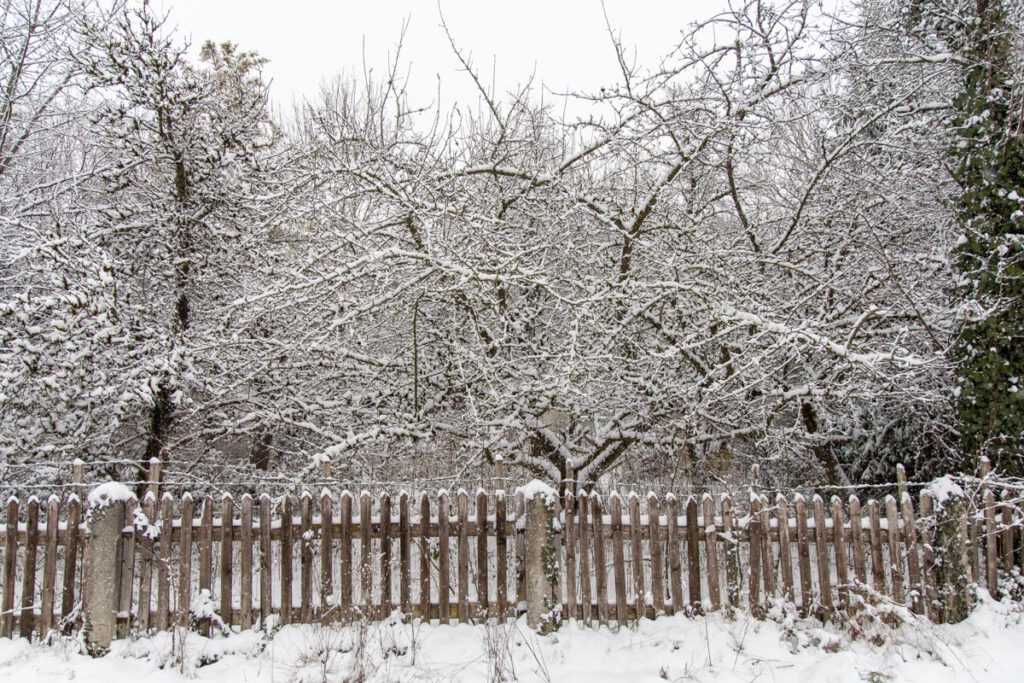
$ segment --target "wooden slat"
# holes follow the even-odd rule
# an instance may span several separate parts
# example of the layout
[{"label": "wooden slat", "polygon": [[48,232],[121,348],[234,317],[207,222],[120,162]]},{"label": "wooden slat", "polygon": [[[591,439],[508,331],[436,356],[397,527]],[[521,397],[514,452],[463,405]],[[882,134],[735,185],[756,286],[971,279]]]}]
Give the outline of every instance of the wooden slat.
[{"label": "wooden slat", "polygon": [[899,519],[895,497],[889,494],[885,499],[885,506],[888,530],[888,541],[892,591],[892,597],[898,604],[903,604],[905,599],[904,588],[904,576],[903,559],[900,546]]},{"label": "wooden slat", "polygon": [[794,602],[795,598],[789,524],[789,511],[788,502],[785,496],[780,493],[776,495],[776,517],[779,536],[779,547],[780,569],[782,584],[782,598],[788,602]]},{"label": "wooden slat", "polygon": [[268,494],[261,494],[259,502],[260,528],[260,555],[259,559],[260,569],[260,593],[259,597],[260,605],[260,626],[267,629],[268,620],[272,613],[272,561],[271,528],[271,500]]},{"label": "wooden slat", "polygon": [[881,535],[879,505],[877,500],[872,499],[868,501],[869,537],[871,554],[872,576],[872,588],[875,592],[885,595],[889,595],[886,585],[886,573],[883,559]]},{"label": "wooden slat", "polygon": [[34,614],[37,554],[39,540],[39,499],[35,496],[31,496],[28,501],[26,519],[26,537],[24,567],[22,585],[21,608],[19,623],[19,635],[24,638],[31,638],[34,628]]},{"label": "wooden slat", "polygon": [[450,622],[450,566],[449,521],[449,499],[447,493],[443,491],[438,495],[438,550],[439,554],[438,573],[439,620],[443,625]]},{"label": "wooden slat", "polygon": [[998,592],[998,576],[997,541],[995,517],[995,498],[992,489],[986,488],[983,498],[984,530],[984,538],[986,582],[989,593],[993,598],[997,598]]},{"label": "wooden slat", "polygon": [[867,585],[866,565],[863,534],[863,526],[860,501],[856,495],[851,495],[849,499],[850,521],[850,543],[855,579],[860,586],[858,590],[862,591],[862,587]]},{"label": "wooden slat", "polygon": [[392,548],[391,529],[392,525],[391,510],[391,498],[389,493],[383,492],[379,498],[380,510],[380,532],[379,536],[380,550],[380,591],[379,604],[381,609],[378,614],[380,618],[386,618],[391,612],[394,605],[392,583]]},{"label": "wooden slat", "polygon": [[339,537],[339,571],[341,616],[346,619],[351,619],[354,605],[353,588],[353,576],[352,549],[354,541],[352,535],[353,495],[347,490],[341,492],[339,499],[339,516],[340,520]]},{"label": "wooden slat", "polygon": [[590,513],[590,499],[586,491],[580,491],[577,507],[578,513],[577,518],[579,542],[579,556],[582,615],[583,622],[587,625],[591,625],[593,606],[591,588],[591,534],[589,521]]},{"label": "wooden slat", "polygon": [[611,518],[610,533],[613,561],[613,576],[615,595],[616,621],[619,626],[626,624],[627,593],[625,572],[624,545],[622,522],[622,512],[621,497],[614,491],[610,494],[608,503]]},{"label": "wooden slat", "polygon": [[190,623],[192,564],[192,539],[194,504],[191,494],[186,492],[181,498],[181,518],[180,533],[178,587],[176,605],[177,623],[178,627],[187,627]]},{"label": "wooden slat", "polygon": [[934,503],[932,495],[927,489],[920,493],[920,512],[924,526],[923,535],[922,572],[924,588],[924,600],[927,612],[931,620],[937,622],[941,619],[942,610],[937,600],[936,577],[936,559],[934,549]]},{"label": "wooden slat", "polygon": [[908,493],[904,491],[901,495],[901,511],[903,523],[903,531],[902,535],[906,551],[908,573],[911,590],[910,607],[917,614],[924,614],[924,589],[922,581],[917,533],[912,501]]},{"label": "wooden slat", "polygon": [[41,590],[41,614],[39,634],[44,640],[54,626],[53,622],[55,598],[56,569],[58,549],[58,540],[60,509],[60,498],[52,494],[48,499],[47,506],[43,575]]},{"label": "wooden slat", "polygon": [[846,527],[842,502],[838,496],[833,496],[831,500],[833,527],[833,543],[837,573],[839,605],[840,609],[847,610],[850,604],[849,593],[849,572]]},{"label": "wooden slat", "polygon": [[508,584],[507,577],[508,559],[506,529],[507,503],[504,491],[499,490],[495,496],[496,568],[496,586],[497,614],[499,621],[504,621],[509,614],[508,605]]},{"label": "wooden slat", "polygon": [[762,538],[762,529],[760,516],[761,504],[760,496],[752,496],[748,530],[749,546],[748,597],[751,612],[759,619],[763,614],[760,593],[762,565],[761,560]]},{"label": "wooden slat", "polygon": [[373,601],[372,590],[373,569],[372,560],[372,499],[368,491],[361,491],[359,502],[360,524],[360,613],[367,618],[372,614]]},{"label": "wooden slat", "polygon": [[801,599],[801,613],[805,616],[810,615],[814,600],[812,593],[812,583],[810,561],[810,552],[809,545],[810,539],[808,530],[806,501],[802,495],[796,494],[794,498],[799,576]]},{"label": "wooden slat", "polygon": [[730,607],[735,608],[740,606],[739,546],[736,524],[733,509],[733,502],[730,495],[724,494],[721,499],[721,509],[723,521],[723,546],[725,558],[726,578],[726,593]]},{"label": "wooden slat", "polygon": [[664,561],[661,534],[659,499],[652,491],[647,497],[648,519],[648,531],[651,560],[651,580],[654,614],[656,618],[665,612]]},{"label": "wooden slat", "polygon": [[320,513],[321,517],[320,528],[320,599],[321,621],[329,624],[336,616],[334,589],[334,532],[333,497],[327,488],[321,490],[320,503]]},{"label": "wooden slat", "polygon": [[762,549],[761,553],[762,567],[762,576],[766,601],[772,600],[776,593],[776,587],[775,568],[771,525],[768,498],[764,495],[760,495],[760,502],[761,506],[760,515],[762,534]]},{"label": "wooden slat", "polygon": [[[77,495],[72,494],[68,499],[67,510],[67,531],[65,543],[65,562],[63,570],[62,585],[61,614],[62,620],[70,619],[75,609],[76,579],[78,575],[80,549],[79,538],[79,527],[81,519],[81,502]],[[154,503],[154,513],[149,517],[151,524],[156,522],[155,515],[155,500]]]},{"label": "wooden slat", "polygon": [[138,502],[132,497],[125,503],[125,526],[133,529],[133,533],[126,535],[123,539],[123,543],[119,578],[120,584],[120,592],[118,600],[119,611],[126,613],[126,618],[118,621],[117,628],[118,637],[123,638],[127,637],[133,625],[133,616],[132,609],[134,585],[135,559],[135,542],[134,524],[135,512]]},{"label": "wooden slat", "polygon": [[672,603],[667,612],[671,615],[683,610],[684,603],[682,587],[682,577],[680,549],[680,541],[678,529],[678,502],[673,494],[666,495],[667,527],[668,541],[667,548],[670,590]]},{"label": "wooden slat", "polygon": [[156,626],[159,631],[167,630],[170,624],[170,568],[172,552],[173,509],[174,503],[172,497],[165,493],[162,497],[160,503],[160,512],[161,522],[159,540],[159,557],[157,565],[157,603]]},{"label": "wooden slat", "polygon": [[603,507],[599,494],[590,495],[592,527],[592,533],[594,549],[594,559],[595,589],[598,608],[598,617],[600,625],[607,625],[609,617],[608,608],[607,581],[604,540]]},{"label": "wooden slat", "polygon": [[687,498],[686,511],[687,574],[689,594],[689,601],[688,606],[691,613],[698,614],[702,612],[701,596],[702,598],[700,553],[699,548],[700,530],[698,522],[698,506],[695,498],[691,496]]},{"label": "wooden slat", "polygon": [[19,503],[16,498],[12,497],[7,500],[6,521],[6,527],[8,531],[5,537],[3,592],[2,611],[0,615],[0,637],[12,638],[14,634],[14,620],[15,588],[17,565],[18,534],[17,530],[19,522]]},{"label": "wooden slat", "polygon": [[[199,543],[199,589],[201,594],[204,590],[210,592],[212,587],[212,540],[213,536],[212,525],[212,517],[213,507],[211,497],[206,497],[202,503],[200,518]],[[208,620],[204,619],[199,625],[201,635],[208,636],[210,628]]]},{"label": "wooden slat", "polygon": [[[151,612],[153,573],[154,564],[157,560],[155,553],[155,534],[150,531],[155,529],[159,533],[157,513],[157,497],[155,492],[148,490],[143,499],[142,510],[149,528],[142,534],[139,540],[140,556],[138,578],[139,603],[136,624],[144,632],[155,626]],[[69,555],[66,551],[65,557],[67,562]]]},{"label": "wooden slat", "polygon": [[419,553],[420,566],[419,575],[419,616],[425,620],[429,619],[431,599],[430,580],[430,545],[429,538],[430,516],[430,500],[424,491],[420,496],[420,520]]},{"label": "wooden slat", "polygon": [[468,608],[469,576],[468,510],[468,493],[464,490],[460,490],[457,495],[456,503],[457,507],[457,582],[458,622],[463,623],[468,623],[470,616]]},{"label": "wooden slat", "polygon": [[1000,502],[1001,524],[1001,532],[1000,543],[1001,553],[1000,560],[1003,571],[1008,573],[1012,571],[1014,564],[1014,543],[1013,510],[1010,504],[1007,503],[1006,498],[1009,492],[1005,490],[1002,493],[1003,501]]},{"label": "wooden slat", "polygon": [[399,496],[399,527],[400,537],[399,546],[400,582],[399,591],[400,609],[404,615],[411,616],[412,612],[411,591],[411,530],[409,504],[409,494],[403,490]]},{"label": "wooden slat", "polygon": [[705,493],[702,498],[702,508],[705,544],[705,553],[710,603],[712,610],[717,611],[721,606],[720,582],[717,547],[717,530],[713,496]]},{"label": "wooden slat", "polygon": [[979,537],[979,526],[984,525],[983,519],[979,520],[974,511],[969,511],[967,521],[968,545],[967,544],[968,565],[970,569],[970,580],[975,583],[981,585],[983,581],[980,564],[981,550],[982,543]]},{"label": "wooden slat", "polygon": [[516,603],[525,603],[525,524],[521,520],[525,520],[525,502],[523,492],[517,489],[514,498],[514,503],[516,530],[515,536],[516,586]]},{"label": "wooden slat", "polygon": [[644,563],[644,554],[642,536],[643,528],[641,520],[640,499],[635,493],[631,492],[628,498],[628,503],[630,523],[630,564],[632,572],[634,597],[634,610],[638,620],[646,615],[646,593]]},{"label": "wooden slat", "polygon": [[282,501],[281,521],[280,566],[280,604],[279,609],[280,621],[281,625],[288,625],[292,623],[293,599],[293,553],[294,520],[293,499],[291,494],[285,494]]},{"label": "wooden slat", "polygon": [[819,601],[821,605],[823,618],[829,619],[833,616],[834,604],[831,582],[830,561],[828,549],[828,540],[827,521],[824,501],[822,497],[816,494],[812,499],[813,513],[815,524],[815,546],[817,561],[819,592]]},{"label": "wooden slat", "polygon": [[312,622],[313,608],[313,570],[314,560],[312,530],[312,496],[308,491],[304,491],[300,498],[300,596],[301,622],[307,624]]},{"label": "wooden slat", "polygon": [[221,519],[220,536],[218,583],[219,587],[219,612],[222,618],[226,622],[230,620],[233,609],[233,581],[234,559],[232,533],[234,517],[234,507],[233,498],[225,492],[221,499],[220,521]]},{"label": "wooden slat", "polygon": [[241,499],[240,534],[240,593],[240,625],[243,630],[248,630],[252,625],[252,615],[253,599],[252,595],[253,575],[253,503],[251,495],[245,493]]},{"label": "wooden slat", "polygon": [[572,491],[568,489],[564,493],[563,514],[563,525],[565,541],[565,563],[566,591],[568,618],[575,619],[579,618],[577,592],[578,584],[577,580],[576,549],[576,502]]},{"label": "wooden slat", "polygon": [[477,490],[474,510],[476,518],[476,570],[475,579],[476,603],[479,611],[475,617],[480,620],[485,620],[488,615],[489,600],[488,593],[489,574],[488,567],[488,534],[491,526],[488,521],[488,505],[487,494],[481,489]]}]

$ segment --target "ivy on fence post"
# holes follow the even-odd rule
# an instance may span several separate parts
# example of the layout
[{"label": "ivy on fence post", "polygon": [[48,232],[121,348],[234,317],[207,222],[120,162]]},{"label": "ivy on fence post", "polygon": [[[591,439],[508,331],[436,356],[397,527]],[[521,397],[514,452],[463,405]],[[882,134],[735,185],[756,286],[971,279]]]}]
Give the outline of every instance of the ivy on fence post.
[{"label": "ivy on fence post", "polygon": [[928,489],[935,503],[934,526],[934,567],[926,567],[926,571],[935,570],[935,589],[938,606],[937,612],[944,623],[957,623],[966,618],[973,604],[967,547],[968,504],[963,490],[947,475],[933,482]]},{"label": "ivy on fence post", "polygon": [[526,518],[525,523],[526,546],[525,557],[525,588],[528,626],[542,634],[550,633],[559,627],[562,619],[558,561],[560,525],[557,515],[557,495],[554,489],[540,481],[535,480],[520,489],[524,496]]}]

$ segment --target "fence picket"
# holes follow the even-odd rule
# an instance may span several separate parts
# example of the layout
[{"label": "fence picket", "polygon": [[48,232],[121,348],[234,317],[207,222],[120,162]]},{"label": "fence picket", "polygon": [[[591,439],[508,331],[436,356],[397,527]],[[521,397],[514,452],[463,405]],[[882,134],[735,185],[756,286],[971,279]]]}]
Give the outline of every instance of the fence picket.
[{"label": "fence picket", "polygon": [[57,554],[60,510],[60,499],[52,494],[47,501],[47,506],[44,561],[43,580],[41,588],[41,613],[39,635],[45,640],[53,626]]},{"label": "fence picket", "polygon": [[837,575],[839,606],[841,610],[846,611],[849,607],[849,572],[846,533],[846,527],[842,502],[838,496],[833,496],[831,500],[833,527],[833,543]]},{"label": "fence picket", "polygon": [[496,565],[496,585],[497,617],[502,623],[508,616],[508,584],[507,575],[508,563],[507,540],[507,501],[504,491],[498,490],[495,497]]},{"label": "fence picket", "polygon": [[[211,497],[203,499],[200,515],[199,544],[199,585],[200,595],[204,591],[210,592],[212,587],[212,515],[213,509]],[[209,619],[202,619],[200,623],[200,635],[209,636]]]},{"label": "fence picket", "polygon": [[233,624],[233,570],[234,566],[233,547],[234,506],[233,499],[229,494],[225,493],[221,500],[220,552],[219,583],[220,592],[219,599],[219,613],[226,624]]},{"label": "fence picket", "polygon": [[325,488],[321,491],[320,502],[320,513],[321,517],[320,528],[320,604],[321,622],[330,623],[334,614],[335,603],[334,586],[334,531],[333,498],[329,490]]},{"label": "fence picket", "polygon": [[460,490],[457,495],[457,520],[456,524],[457,550],[457,585],[458,619],[459,623],[467,623],[470,619],[468,604],[469,579],[468,504],[468,493],[464,490]]},{"label": "fence picket", "polygon": [[764,614],[761,604],[760,589],[761,582],[760,577],[763,567],[761,560],[762,538],[762,531],[760,516],[761,501],[759,496],[752,494],[750,513],[748,520],[749,553],[748,574],[748,592],[749,606],[752,613],[759,618]]},{"label": "fence picket", "polygon": [[910,586],[910,607],[917,614],[924,614],[924,590],[922,582],[917,534],[912,501],[908,493],[904,491],[901,495],[901,508],[903,524],[902,534],[906,550],[907,564]]},{"label": "fence picket", "polygon": [[983,498],[984,530],[985,565],[986,573],[986,584],[989,592],[993,599],[997,597],[998,588],[997,543],[995,516],[995,501],[994,494],[991,488],[986,488]]},{"label": "fence picket", "polygon": [[353,497],[350,491],[345,490],[341,492],[339,499],[339,564],[340,606],[341,616],[345,619],[350,619],[354,608],[352,551],[353,541]]},{"label": "fence picket", "polygon": [[779,538],[779,547],[780,569],[782,581],[782,596],[784,600],[791,602],[795,600],[789,524],[788,502],[785,496],[779,492],[776,497],[776,516]]},{"label": "fence picket", "polygon": [[271,532],[271,500],[268,494],[261,494],[259,504],[259,514],[260,554],[259,558],[260,572],[259,592],[260,612],[260,626],[266,628],[273,609],[272,596],[272,571],[271,567],[272,557]]},{"label": "fence picket", "polygon": [[725,553],[726,583],[726,594],[730,607],[737,608],[740,604],[739,551],[739,544],[736,523],[733,511],[733,502],[730,495],[724,494],[721,499],[721,511],[723,522],[723,546]]},{"label": "fence picket", "polygon": [[896,501],[892,494],[885,497],[885,506],[888,531],[888,539],[892,595],[897,603],[904,603],[904,577],[903,558],[900,549],[900,532]]},{"label": "fence picket", "polygon": [[868,509],[870,546],[871,550],[872,582],[872,588],[876,593],[887,594],[886,585],[886,574],[883,562],[879,506],[877,499],[870,499],[867,505]]},{"label": "fence picket", "polygon": [[621,497],[614,491],[610,494],[608,503],[611,519],[610,535],[612,548],[616,622],[620,627],[626,623],[626,614],[627,604],[624,553],[624,543],[622,523],[622,514]]},{"label": "fence picket", "polygon": [[815,524],[815,540],[819,586],[819,599],[825,619],[831,619],[834,605],[831,587],[830,564],[829,560],[828,545],[827,521],[824,502],[821,496],[816,494],[812,499],[813,513]]},{"label": "fence picket", "polygon": [[300,498],[300,616],[302,623],[311,623],[313,611],[312,600],[313,550],[312,529],[312,496],[308,491],[304,491]]},{"label": "fence picket", "polygon": [[21,607],[19,623],[19,635],[26,639],[31,638],[34,627],[35,588],[37,553],[39,537],[39,499],[35,496],[31,496],[28,501],[26,520],[26,534],[24,568],[22,586]]},{"label": "fence picket", "polygon": [[660,509],[658,497],[652,492],[647,495],[649,544],[651,557],[651,590],[653,598],[654,617],[661,616],[665,611],[664,564],[662,543],[661,536]]},{"label": "fence picket", "polygon": [[393,608],[392,563],[392,544],[391,533],[392,523],[390,494],[383,492],[379,498],[380,514],[379,540],[380,544],[380,597],[379,601],[380,609],[379,616],[383,618],[388,616]]},{"label": "fence picket", "polygon": [[[79,543],[79,527],[81,519],[81,502],[77,495],[73,494],[68,498],[67,509],[67,531],[65,545],[65,564],[63,573],[62,588],[61,614],[62,620],[70,620],[75,609],[76,580],[76,569],[79,565],[80,548]],[[148,516],[151,524],[155,522],[156,501],[154,497],[153,506],[153,513]]]},{"label": "fence picket", "polygon": [[697,501],[693,496],[689,496],[686,505],[686,526],[687,566],[689,597],[688,609],[693,613],[702,613],[701,569],[699,543],[700,535],[698,516]]},{"label": "fence picket", "polygon": [[431,524],[430,502],[428,495],[421,491],[420,499],[419,572],[419,603],[418,607],[420,616],[423,620],[430,620],[431,591],[430,585],[430,552],[429,531]]},{"label": "fence picket", "polygon": [[173,498],[166,492],[161,499],[161,524],[159,538],[159,558],[157,568],[157,609],[156,622],[158,630],[165,630],[169,627],[170,611],[170,566],[172,554],[173,514]]},{"label": "fence picket", "polygon": [[712,610],[716,611],[721,607],[717,545],[717,531],[713,497],[707,493],[702,496],[705,549],[709,595]]},{"label": "fence picket", "polygon": [[866,566],[863,538],[863,526],[860,501],[856,495],[851,495],[848,500],[850,519],[850,545],[853,563],[855,580],[858,584],[857,591],[863,594],[863,587],[867,585]]},{"label": "fence picket", "polygon": [[478,489],[475,502],[476,530],[476,589],[477,619],[487,619],[489,607],[488,584],[489,573],[488,568],[488,537],[491,526],[488,520],[488,502],[487,495],[482,489]]},{"label": "fence picket", "polygon": [[641,516],[640,511],[640,500],[636,494],[631,492],[628,498],[628,503],[630,523],[630,563],[633,581],[635,617],[637,621],[646,616],[646,596]]},{"label": "fence picket", "polygon": [[450,622],[450,575],[449,512],[449,500],[446,491],[441,491],[438,497],[438,584],[439,618],[442,625]]},{"label": "fence picket", "polygon": [[399,497],[399,553],[400,575],[399,598],[401,611],[405,615],[411,615],[412,611],[411,594],[411,530],[409,506],[409,494],[405,491],[401,491]]},{"label": "fence picket", "polygon": [[17,543],[19,520],[19,501],[14,497],[10,497],[7,502],[5,547],[4,554],[3,596],[2,609],[0,613],[0,637],[13,638],[15,587],[17,564]]},{"label": "fence picket", "polygon": [[590,625],[592,621],[593,611],[591,588],[591,577],[592,573],[590,559],[591,548],[590,539],[591,535],[589,522],[590,508],[590,499],[586,491],[580,491],[579,498],[577,503],[578,515],[579,543],[579,557],[581,592],[582,614],[583,623]]},{"label": "fence picket", "polygon": [[572,490],[566,490],[564,496],[563,517],[565,563],[566,589],[568,619],[578,619],[576,559],[576,505]]},{"label": "fence picket", "polygon": [[796,494],[794,498],[800,590],[801,598],[800,606],[802,615],[806,616],[810,615],[814,599],[812,593],[812,580],[811,575],[808,524],[806,501],[802,495]]},{"label": "fence picket", "polygon": [[369,617],[372,612],[372,594],[373,576],[372,553],[372,499],[368,491],[361,491],[359,501],[360,533],[360,587],[359,612],[364,617]]},{"label": "fence picket", "polygon": [[591,505],[595,584],[596,597],[598,608],[598,617],[600,625],[607,625],[609,616],[608,612],[607,579],[605,558],[603,512],[600,496],[594,493],[590,498]]},{"label": "fence picket", "polygon": [[281,625],[287,625],[292,623],[293,594],[293,499],[291,494],[285,494],[282,503],[280,555],[280,601],[279,612]]},{"label": "fence picket", "polygon": [[683,598],[681,570],[680,543],[678,531],[678,506],[676,497],[670,493],[666,498],[666,504],[668,520],[668,544],[667,549],[670,587],[672,604],[668,611],[670,615],[682,611],[684,603]]},{"label": "fence picket", "polygon": [[246,492],[241,499],[240,538],[239,548],[240,554],[240,617],[239,621],[242,630],[248,630],[252,625],[252,615],[253,601],[252,597],[253,577],[253,504],[252,496]]}]

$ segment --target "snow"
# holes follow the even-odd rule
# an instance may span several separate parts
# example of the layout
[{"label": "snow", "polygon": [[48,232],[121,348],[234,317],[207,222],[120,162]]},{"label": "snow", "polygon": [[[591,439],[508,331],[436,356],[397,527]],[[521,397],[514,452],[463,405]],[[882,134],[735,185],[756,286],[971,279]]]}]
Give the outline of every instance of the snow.
[{"label": "snow", "polygon": [[98,486],[89,493],[87,500],[91,509],[101,509],[115,502],[133,500],[137,499],[134,494],[126,485],[116,482],[107,482]]},{"label": "snow", "polygon": [[865,680],[940,683],[968,680],[994,683],[1024,680],[1024,659],[1015,656],[1024,640],[1024,615],[1019,606],[985,599],[966,621],[956,625],[936,625],[902,611],[903,624],[895,628],[880,621],[863,628],[861,635],[812,620],[799,620],[789,611],[775,608],[763,622],[741,613],[731,619],[720,614],[694,618],[681,616],[647,620],[629,629],[588,628],[572,621],[550,636],[532,634],[523,620],[506,624],[442,626],[403,621],[396,615],[382,623],[347,627],[285,626],[269,637],[258,630],[208,638],[180,631],[115,642],[109,655],[93,660],[81,654],[77,640],[65,638],[50,646],[0,638],[0,680],[54,683],[75,679],[76,683],[172,683],[189,680],[252,683],[364,680],[370,683],[428,681],[462,682],[500,680],[527,682],[606,683],[621,681],[744,681],[861,683]]},{"label": "snow", "polygon": [[552,502],[557,498],[557,493],[550,485],[540,480],[534,479],[525,485],[517,488],[515,492],[523,494],[524,501],[528,501],[538,496],[544,496],[547,501]]},{"label": "snow", "polygon": [[954,480],[951,476],[948,475],[932,481],[927,488],[934,500],[936,505],[940,507],[951,497],[963,498],[965,494],[963,490]]}]

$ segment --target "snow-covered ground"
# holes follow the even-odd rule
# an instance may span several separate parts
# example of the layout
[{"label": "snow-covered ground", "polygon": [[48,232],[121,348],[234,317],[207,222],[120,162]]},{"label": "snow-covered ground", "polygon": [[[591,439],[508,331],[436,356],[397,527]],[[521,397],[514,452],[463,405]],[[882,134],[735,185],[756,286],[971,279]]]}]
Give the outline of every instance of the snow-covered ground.
[{"label": "snow-covered ground", "polygon": [[1024,681],[1024,614],[1018,606],[984,600],[967,621],[954,626],[936,626],[897,609],[889,613],[904,622],[895,628],[880,614],[855,629],[851,624],[841,629],[793,619],[779,609],[762,622],[741,613],[730,620],[720,615],[699,618],[667,617],[616,632],[567,624],[555,635],[540,637],[529,632],[523,622],[501,626],[436,626],[393,622],[341,628],[291,626],[278,629],[270,639],[255,631],[210,640],[191,633],[183,642],[170,634],[115,643],[109,655],[94,660],[80,653],[74,640],[59,641],[50,646],[0,639],[0,681],[46,683],[73,680],[77,683],[156,683],[194,679],[233,683],[310,683],[322,681],[523,681],[599,683],[615,681],[792,681],[863,682]]}]

